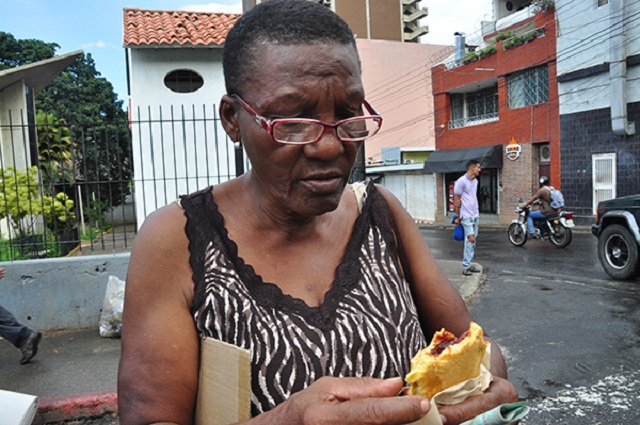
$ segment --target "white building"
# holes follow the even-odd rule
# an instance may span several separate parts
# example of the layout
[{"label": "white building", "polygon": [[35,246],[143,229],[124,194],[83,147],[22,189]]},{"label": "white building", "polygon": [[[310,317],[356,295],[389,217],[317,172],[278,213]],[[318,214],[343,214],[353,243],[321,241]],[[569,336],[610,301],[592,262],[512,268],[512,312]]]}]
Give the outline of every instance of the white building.
[{"label": "white building", "polygon": [[557,68],[560,103],[561,152],[562,164],[562,189],[568,204],[576,206],[577,214],[594,215],[598,201],[640,192],[640,138],[638,134],[640,123],[640,2],[633,0],[557,0],[556,5],[558,24],[557,53]]},{"label": "white building", "polygon": [[235,14],[124,9],[124,45],[126,49],[133,151],[136,212],[138,227],[153,210],[172,202],[179,196],[225,181],[236,176],[235,150],[218,120],[218,101],[225,92],[222,65],[222,45],[229,30],[240,15]]}]

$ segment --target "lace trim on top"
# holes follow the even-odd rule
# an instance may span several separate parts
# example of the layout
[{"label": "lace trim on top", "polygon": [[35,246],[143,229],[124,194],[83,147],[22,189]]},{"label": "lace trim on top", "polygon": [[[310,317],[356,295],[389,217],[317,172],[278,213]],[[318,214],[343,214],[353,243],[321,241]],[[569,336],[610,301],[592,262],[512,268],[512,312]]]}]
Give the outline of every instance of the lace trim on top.
[{"label": "lace trim on top", "polygon": [[[362,212],[357,218],[342,260],[337,267],[331,289],[326,293],[324,301],[317,307],[309,306],[302,300],[283,293],[276,284],[263,281],[250,264],[246,264],[243,258],[238,255],[238,246],[229,236],[222,216],[214,199],[211,187],[189,195],[181,196],[181,202],[187,218],[185,229],[189,240],[190,264],[192,268],[195,294],[191,310],[193,315],[205,301],[204,263],[206,247],[211,243],[223,252],[236,269],[241,281],[247,287],[257,305],[293,312],[307,319],[310,324],[322,329],[331,327],[341,297],[353,289],[361,279],[362,273],[359,262],[360,248],[365,241],[369,230],[369,216],[374,203],[384,211],[389,209],[385,201],[376,190],[372,182],[368,182],[363,196],[364,206]],[[382,232],[393,253],[397,251],[394,238],[390,231]],[[390,229],[388,221],[382,229]],[[379,205],[380,200],[386,205]]]}]

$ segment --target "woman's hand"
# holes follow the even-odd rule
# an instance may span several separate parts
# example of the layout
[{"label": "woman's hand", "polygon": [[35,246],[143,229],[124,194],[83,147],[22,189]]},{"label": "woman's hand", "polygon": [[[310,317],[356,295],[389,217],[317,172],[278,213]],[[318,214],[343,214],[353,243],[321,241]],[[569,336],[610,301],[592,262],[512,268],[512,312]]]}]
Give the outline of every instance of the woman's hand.
[{"label": "woman's hand", "polygon": [[402,379],[343,378],[323,377],[313,383],[310,387],[293,395],[285,402],[268,412],[255,418],[255,422],[274,424],[319,424],[323,425],[338,424],[385,424],[390,425],[411,423],[418,420],[428,412],[430,406],[428,400],[418,396],[397,396],[403,385]]},{"label": "woman's hand", "polygon": [[518,396],[516,388],[512,383],[505,379],[494,376],[494,380],[486,391],[480,395],[471,397],[465,401],[459,404],[446,406],[439,406],[438,410],[442,419],[443,425],[457,425],[495,407],[505,403],[512,403],[518,401]]}]

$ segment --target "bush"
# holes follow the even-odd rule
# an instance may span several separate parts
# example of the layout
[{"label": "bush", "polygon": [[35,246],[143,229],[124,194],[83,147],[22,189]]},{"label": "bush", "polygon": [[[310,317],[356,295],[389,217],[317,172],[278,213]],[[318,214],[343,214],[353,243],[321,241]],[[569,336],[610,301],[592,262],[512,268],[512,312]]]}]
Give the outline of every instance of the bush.
[{"label": "bush", "polygon": [[546,13],[555,9],[555,2],[552,0],[535,0],[532,2],[533,10],[536,13],[540,12],[545,13]]},{"label": "bush", "polygon": [[468,52],[465,58],[464,63],[474,62],[478,60],[479,58],[478,54],[474,53],[475,52],[470,52],[469,54]]},{"label": "bush", "polygon": [[488,46],[478,52],[478,55],[481,59],[496,53],[496,46],[494,45],[490,45],[492,46]]},{"label": "bush", "polygon": [[515,36],[506,40],[503,44],[504,49],[507,50],[512,48],[518,46],[522,45],[524,42],[524,37],[522,36]]},{"label": "bush", "polygon": [[21,237],[34,233],[35,216],[41,213],[41,206],[39,196],[38,171],[37,166],[29,167],[25,172],[17,171],[14,166],[9,166],[4,170],[0,169],[0,217],[7,217],[16,233]]},{"label": "bush", "polygon": [[502,31],[504,32],[500,32],[496,37],[496,42],[508,39],[514,36],[514,32],[512,31]]},{"label": "bush", "polygon": [[74,201],[69,198],[67,194],[60,192],[53,197],[51,196],[43,196],[43,214],[47,228],[57,234],[69,231],[77,226],[75,219],[76,218],[74,210]]}]

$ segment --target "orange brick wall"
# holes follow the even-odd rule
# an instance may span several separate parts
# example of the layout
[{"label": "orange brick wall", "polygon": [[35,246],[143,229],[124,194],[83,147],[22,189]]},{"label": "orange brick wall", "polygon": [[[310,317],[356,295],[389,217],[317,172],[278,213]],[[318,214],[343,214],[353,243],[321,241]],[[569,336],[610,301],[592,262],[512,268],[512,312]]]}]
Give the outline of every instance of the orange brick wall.
[{"label": "orange brick wall", "polygon": [[[538,28],[545,26],[545,36],[509,50],[502,50],[502,42],[497,42],[497,52],[489,57],[447,71],[442,64],[432,68],[437,151],[500,144],[506,146],[514,137],[523,149],[518,160],[512,161],[504,157],[504,165],[498,178],[501,183],[498,222],[506,223],[515,217],[514,211],[518,198],[528,199],[537,189],[539,148],[536,143],[549,142],[551,153],[551,181],[558,189],[560,185],[560,133],[558,91],[556,77],[556,27],[553,13],[546,14],[538,13],[532,19]],[[449,93],[456,88],[465,87],[495,77],[498,82],[498,102],[499,120],[484,124],[448,130],[448,122],[451,118],[449,99]],[[548,67],[549,102],[511,110],[507,110],[507,77],[510,73],[544,64]],[[438,211],[442,216],[444,194],[438,194]],[[437,189],[442,192],[440,184]]]}]

